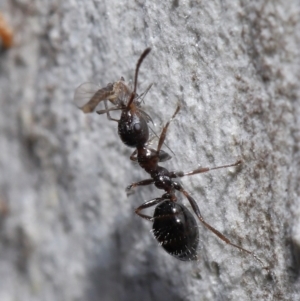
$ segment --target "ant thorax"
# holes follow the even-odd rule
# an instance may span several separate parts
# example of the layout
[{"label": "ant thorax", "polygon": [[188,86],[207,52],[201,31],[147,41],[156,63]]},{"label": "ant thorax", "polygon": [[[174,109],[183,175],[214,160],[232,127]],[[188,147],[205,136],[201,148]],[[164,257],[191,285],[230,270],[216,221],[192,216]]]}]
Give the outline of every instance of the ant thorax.
[{"label": "ant thorax", "polygon": [[142,146],[144,147],[137,148],[137,155],[138,161],[141,165],[144,162],[148,162],[154,160],[155,160],[156,163],[158,163],[158,157],[157,152],[155,149],[147,147],[148,146]]}]

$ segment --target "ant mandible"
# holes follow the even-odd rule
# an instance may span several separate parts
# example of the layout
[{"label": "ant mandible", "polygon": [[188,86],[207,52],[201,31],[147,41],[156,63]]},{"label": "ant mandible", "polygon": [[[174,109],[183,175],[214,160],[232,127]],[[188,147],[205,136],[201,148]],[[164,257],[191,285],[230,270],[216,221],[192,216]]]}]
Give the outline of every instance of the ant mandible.
[{"label": "ant mandible", "polygon": [[[240,160],[233,164],[220,166],[211,168],[200,168],[187,172],[181,172],[170,171],[157,164],[171,158],[168,154],[161,149],[166,137],[167,130],[171,121],[175,118],[180,109],[179,105],[171,118],[164,127],[160,135],[157,148],[155,149],[149,147],[149,133],[148,122],[152,121],[150,116],[140,108],[140,101],[141,97],[136,94],[138,73],[140,66],[144,59],[149,53],[151,49],[147,48],[142,54],[137,62],[134,83],[134,88],[132,91],[124,82],[123,78],[119,81],[113,84],[108,84],[107,87],[101,89],[88,91],[90,87],[90,83],[86,83],[78,87],[75,93],[75,101],[84,99],[84,95],[89,101],[82,106],[79,106],[82,111],[86,113],[94,111],[100,101],[104,101],[105,106],[105,110],[96,111],[99,114],[107,114],[108,119],[118,122],[118,134],[125,145],[136,148],[130,157],[131,161],[137,161],[140,166],[149,174],[151,178],[131,184],[126,189],[127,193],[137,186],[142,186],[153,184],[159,189],[166,191],[161,197],[151,199],[135,209],[136,214],[145,219],[153,222],[153,227],[152,231],[156,239],[169,254],[183,261],[198,259],[197,248],[199,241],[199,234],[196,220],[189,210],[182,204],[178,204],[175,192],[179,191],[186,197],[199,221],[222,240],[226,243],[236,248],[253,256],[263,267],[263,262],[252,252],[233,243],[221,233],[205,221],[195,200],[183,187],[179,182],[172,180],[176,178],[207,172],[212,170],[236,166],[242,163]],[[153,216],[145,215],[141,211],[152,206],[156,206]],[[117,110],[121,110],[121,116],[119,120],[112,118],[109,113]],[[108,108],[107,103],[107,99],[115,106]],[[150,86],[143,95],[147,93],[151,86]]]}]

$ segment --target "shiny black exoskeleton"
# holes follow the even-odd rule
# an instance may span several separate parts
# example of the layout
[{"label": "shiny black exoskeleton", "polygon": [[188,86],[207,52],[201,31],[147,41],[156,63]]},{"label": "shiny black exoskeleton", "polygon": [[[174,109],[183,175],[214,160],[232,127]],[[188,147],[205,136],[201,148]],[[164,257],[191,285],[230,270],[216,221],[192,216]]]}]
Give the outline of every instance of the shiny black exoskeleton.
[{"label": "shiny black exoskeleton", "polygon": [[[140,108],[140,97],[136,94],[137,80],[139,68],[142,62],[151,50],[148,47],[143,53],[137,63],[133,91],[126,85],[123,78],[119,81],[109,85],[93,93],[89,101],[79,108],[86,113],[93,111],[100,101],[104,101],[105,106],[105,110],[96,111],[100,114],[106,113],[108,118],[118,122],[118,133],[122,141],[125,145],[136,148],[129,159],[135,161],[149,174],[150,178],[139,182],[134,183],[127,187],[128,194],[134,187],[153,184],[159,189],[166,191],[162,196],[145,202],[135,210],[136,214],[145,219],[153,222],[153,232],[154,236],[167,253],[182,261],[197,260],[198,258],[197,250],[199,241],[199,234],[196,221],[192,213],[182,204],[178,203],[176,192],[182,193],[188,200],[195,215],[202,224],[216,235],[223,241],[232,246],[251,255],[262,264],[262,262],[254,253],[234,244],[227,238],[204,220],[201,214],[197,203],[175,178],[187,176],[205,172],[212,170],[240,165],[241,161],[237,161],[236,163],[212,168],[200,168],[187,172],[178,172],[170,171],[158,164],[171,158],[168,154],[160,149],[164,143],[169,124],[179,111],[180,107],[179,105],[171,118],[164,127],[160,135],[157,148],[155,149],[149,147],[149,129],[148,124],[151,119],[149,115]],[[85,90],[91,86],[83,84],[76,90],[75,99],[80,99],[85,94]],[[115,119],[110,116],[110,111],[122,110],[121,116],[119,120]],[[156,205],[153,216],[146,215],[142,213],[143,210]],[[106,107],[108,99],[114,106],[111,108]]]},{"label": "shiny black exoskeleton", "polygon": [[156,206],[153,217],[153,229],[152,231],[156,239],[165,250],[169,254],[183,261],[198,260],[197,250],[199,241],[199,233],[196,221],[194,217],[184,205],[170,201],[163,201],[162,203]]},{"label": "shiny black exoskeleton", "polygon": [[123,109],[120,119],[118,123],[118,133],[121,139],[124,144],[130,147],[137,147],[145,145],[148,141],[149,137],[149,128],[147,122],[148,122],[145,118],[145,116],[142,116],[141,111],[135,109],[131,110]]}]

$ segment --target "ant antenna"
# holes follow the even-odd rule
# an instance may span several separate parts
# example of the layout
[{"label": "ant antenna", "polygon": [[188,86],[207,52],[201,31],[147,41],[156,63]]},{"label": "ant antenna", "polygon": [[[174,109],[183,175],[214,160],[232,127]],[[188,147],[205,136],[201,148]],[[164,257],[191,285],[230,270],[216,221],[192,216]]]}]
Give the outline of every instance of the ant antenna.
[{"label": "ant antenna", "polygon": [[136,100],[139,100],[140,99],[139,103],[143,103],[142,102],[144,103],[144,99],[148,92],[151,88],[153,85],[153,83],[151,83],[144,92],[137,97]]},{"label": "ant antenna", "polygon": [[151,49],[152,48],[148,48],[144,50],[144,51],[140,57],[138,61],[136,66],[135,77],[134,84],[134,88],[133,92],[132,92],[129,100],[127,105],[127,109],[129,108],[133,101],[136,94],[137,80],[138,76],[138,72],[141,64],[147,55],[150,53]]},{"label": "ant antenna", "polygon": [[[176,155],[168,145],[168,144],[164,142],[165,143],[163,143],[174,156],[176,156]],[[155,137],[159,139],[159,137],[155,131],[149,126],[149,127],[151,131],[154,135]]]}]

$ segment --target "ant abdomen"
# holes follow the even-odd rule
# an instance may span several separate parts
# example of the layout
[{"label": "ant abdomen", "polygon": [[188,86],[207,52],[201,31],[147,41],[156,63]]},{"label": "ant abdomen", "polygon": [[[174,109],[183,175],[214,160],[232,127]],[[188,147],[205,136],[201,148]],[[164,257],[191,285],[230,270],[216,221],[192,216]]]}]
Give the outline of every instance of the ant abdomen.
[{"label": "ant abdomen", "polygon": [[168,201],[164,201],[155,208],[153,219],[153,233],[156,239],[161,245],[167,253],[175,257],[180,260],[185,261],[198,260],[197,249],[199,241],[199,236],[198,227],[195,218],[185,206],[172,201]]},{"label": "ant abdomen", "polygon": [[148,141],[149,137],[149,129],[146,120],[137,111],[132,113],[131,111],[124,110],[121,115],[120,121],[118,123],[118,133],[121,139],[124,144],[130,147],[137,147],[142,146]]}]

